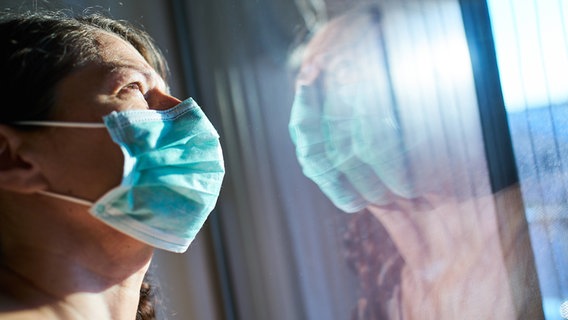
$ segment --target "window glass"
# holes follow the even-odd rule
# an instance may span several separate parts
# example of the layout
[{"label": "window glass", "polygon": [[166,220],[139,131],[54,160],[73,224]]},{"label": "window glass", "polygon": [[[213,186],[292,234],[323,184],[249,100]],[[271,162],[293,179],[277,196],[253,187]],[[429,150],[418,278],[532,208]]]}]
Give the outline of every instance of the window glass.
[{"label": "window glass", "polygon": [[489,1],[502,85],[521,184],[527,219],[530,224],[531,240],[536,260],[546,319],[568,319],[568,275],[565,270],[568,262],[568,174],[568,83],[566,76],[568,69],[568,4],[564,1],[549,0],[529,1]]},{"label": "window glass", "polygon": [[539,290],[520,192],[517,184],[492,192],[474,75],[460,0],[354,1],[246,1],[214,0],[206,2],[188,2],[185,7],[184,37],[191,40],[198,98],[211,114],[222,135],[227,164],[227,176],[213,224],[224,259],[221,268],[228,280],[226,306],[237,319],[429,319],[540,318],[542,313]]}]

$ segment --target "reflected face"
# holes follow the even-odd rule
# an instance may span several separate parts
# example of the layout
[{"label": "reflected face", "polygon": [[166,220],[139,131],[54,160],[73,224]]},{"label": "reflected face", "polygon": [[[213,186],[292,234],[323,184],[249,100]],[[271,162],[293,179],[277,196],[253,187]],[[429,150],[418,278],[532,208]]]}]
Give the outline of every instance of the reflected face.
[{"label": "reflected face", "polygon": [[[136,50],[128,43],[113,35],[101,33],[97,39],[99,44],[99,59],[73,72],[59,83],[56,90],[54,111],[51,120],[71,122],[102,122],[102,117],[113,111],[122,111],[136,109],[168,109],[178,104],[179,100],[169,95],[164,81]],[[120,148],[113,142],[105,129],[54,128],[42,132],[42,140],[40,148],[45,148],[41,153],[46,155],[42,162],[42,168],[49,183],[50,191],[90,200],[95,200],[120,183],[122,176],[123,157]]]},{"label": "reflected face", "polygon": [[[477,116],[477,106],[465,99],[475,88],[456,80],[451,70],[434,64],[428,52],[413,52],[412,47],[400,46],[400,41],[385,29],[368,12],[355,17],[346,16],[322,29],[307,46],[290,121],[292,136],[304,174],[314,181],[336,206],[347,212],[354,212],[369,204],[384,206],[405,200],[413,200],[430,193],[467,198],[486,188],[485,160],[479,126],[474,120]],[[436,85],[449,80],[453,82],[446,92]],[[462,180],[468,183],[455,183]]]},{"label": "reflected face", "polygon": [[304,65],[305,69],[316,69],[320,71],[310,82],[301,80],[291,114],[290,126],[299,161],[305,175],[312,179],[336,206],[347,212],[359,211],[369,204],[387,205],[399,198],[416,198],[417,192],[407,165],[407,155],[412,145],[406,142],[397,115],[397,105],[393,95],[393,85],[390,80],[378,27],[369,17],[362,25],[353,26],[362,36],[339,45],[334,42],[317,46],[310,59]]}]

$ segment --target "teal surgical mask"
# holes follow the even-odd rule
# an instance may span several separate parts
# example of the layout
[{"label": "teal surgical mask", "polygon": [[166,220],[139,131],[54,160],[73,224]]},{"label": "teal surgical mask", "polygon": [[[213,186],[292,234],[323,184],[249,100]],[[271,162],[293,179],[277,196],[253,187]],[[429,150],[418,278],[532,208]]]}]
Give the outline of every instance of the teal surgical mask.
[{"label": "teal surgical mask", "polygon": [[371,204],[385,205],[392,201],[393,196],[412,198],[417,195],[405,161],[409,145],[404,144],[401,130],[390,109],[388,102],[381,103],[375,90],[367,90],[361,83],[336,87],[326,92],[316,84],[305,85],[298,88],[292,109],[289,127],[290,134],[296,149],[296,154],[304,174],[318,185],[324,194],[340,209],[350,213],[359,211]]},{"label": "teal surgical mask", "polygon": [[19,124],[87,128],[107,128],[114,142],[120,146],[124,154],[124,170],[121,184],[108,192],[94,203],[81,199],[45,191],[40,192],[47,195],[90,206],[90,212],[97,218],[128,235],[154,247],[174,252],[185,252],[215,205],[218,198],[224,174],[224,163],[218,134],[198,105],[191,98],[168,110],[132,110],[119,112],[115,111],[103,118],[104,124],[56,122],[23,122]]}]

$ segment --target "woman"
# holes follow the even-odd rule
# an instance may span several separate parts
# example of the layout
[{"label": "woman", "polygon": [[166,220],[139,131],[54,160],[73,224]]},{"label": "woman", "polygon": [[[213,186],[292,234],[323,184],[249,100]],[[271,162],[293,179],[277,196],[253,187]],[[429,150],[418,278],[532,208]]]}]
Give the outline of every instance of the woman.
[{"label": "woman", "polygon": [[[314,181],[337,207],[354,215],[346,233],[347,259],[360,279],[361,296],[351,319],[542,319],[538,291],[518,186],[513,185],[494,194],[490,188],[483,145],[476,113],[477,105],[471,103],[473,85],[464,80],[445,83],[449,88],[431,85],[438,78],[448,77],[448,68],[418,67],[429,62],[428,50],[407,53],[415,47],[395,37],[401,33],[390,33],[391,38],[386,38],[385,30],[396,30],[396,25],[387,25],[402,16],[394,9],[393,20],[383,18],[378,8],[371,4],[338,17],[323,26],[306,45],[290,120],[290,132],[304,174]],[[459,112],[441,102],[446,92],[461,92]],[[389,56],[389,45],[396,47],[398,56]],[[404,60],[405,53],[416,60]]]},{"label": "woman", "polygon": [[2,74],[0,88],[3,100],[0,110],[0,319],[153,319],[154,313],[145,300],[150,293],[143,283],[155,247],[179,253],[185,251],[216,202],[224,172],[223,161],[217,133],[192,99],[181,101],[170,95],[165,82],[167,67],[162,55],[147,34],[127,24],[98,15],[71,17],[58,13],[33,13],[1,17],[0,31]]}]

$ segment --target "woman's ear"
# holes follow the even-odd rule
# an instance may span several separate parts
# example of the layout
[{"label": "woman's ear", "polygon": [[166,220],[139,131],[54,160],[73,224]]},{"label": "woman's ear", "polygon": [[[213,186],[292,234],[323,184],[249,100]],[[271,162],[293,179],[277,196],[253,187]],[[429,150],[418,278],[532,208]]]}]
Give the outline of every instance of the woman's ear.
[{"label": "woman's ear", "polygon": [[32,193],[37,191],[46,189],[47,183],[37,163],[34,158],[33,153],[26,152],[24,146],[25,134],[9,126],[0,124],[0,189],[23,193]]}]

